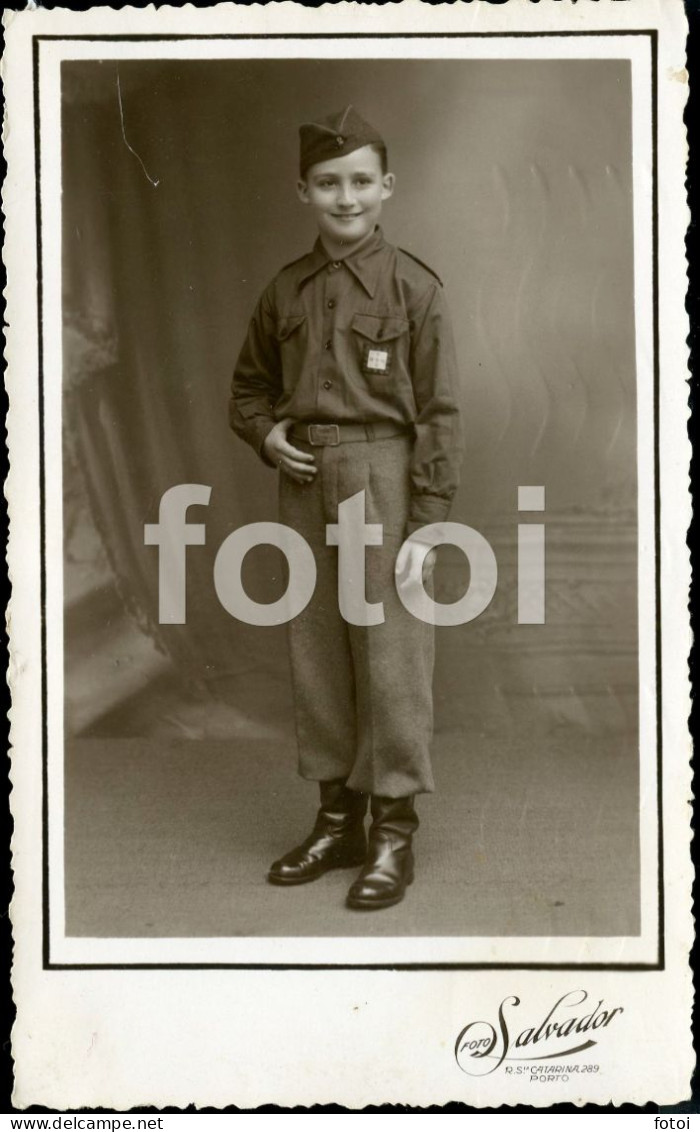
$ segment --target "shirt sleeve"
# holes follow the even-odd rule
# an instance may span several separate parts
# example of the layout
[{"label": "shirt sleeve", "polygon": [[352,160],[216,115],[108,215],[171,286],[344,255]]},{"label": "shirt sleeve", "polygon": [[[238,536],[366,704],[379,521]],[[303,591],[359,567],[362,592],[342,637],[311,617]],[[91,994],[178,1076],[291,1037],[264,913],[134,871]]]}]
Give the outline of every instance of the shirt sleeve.
[{"label": "shirt sleeve", "polygon": [[411,499],[408,527],[409,534],[422,526],[446,519],[459,482],[459,470],[463,448],[460,415],[456,358],[450,317],[440,285],[436,285],[428,290],[414,316],[411,351],[411,371],[417,412],[415,424],[415,440],[411,466]]},{"label": "shirt sleeve", "polygon": [[269,464],[262,450],[264,441],[276,422],[273,407],[282,392],[281,366],[276,333],[276,325],[267,291],[258,303],[250,323],[245,341],[239,355],[234,372],[229,403],[229,419],[232,430],[251,446],[264,461]]}]

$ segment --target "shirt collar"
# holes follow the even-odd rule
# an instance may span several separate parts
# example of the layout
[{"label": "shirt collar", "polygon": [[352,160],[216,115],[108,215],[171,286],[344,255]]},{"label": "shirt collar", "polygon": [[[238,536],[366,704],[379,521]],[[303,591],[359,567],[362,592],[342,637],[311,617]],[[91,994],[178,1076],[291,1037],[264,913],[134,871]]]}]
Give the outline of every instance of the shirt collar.
[{"label": "shirt collar", "polygon": [[[381,263],[379,253],[387,246],[381,229],[378,225],[372,234],[357,251],[350,254],[340,261],[350,270],[367,292],[371,299],[374,295]],[[308,257],[298,281],[299,290],[313,276],[332,262],[319,237],[316,242],[312,251]]]}]

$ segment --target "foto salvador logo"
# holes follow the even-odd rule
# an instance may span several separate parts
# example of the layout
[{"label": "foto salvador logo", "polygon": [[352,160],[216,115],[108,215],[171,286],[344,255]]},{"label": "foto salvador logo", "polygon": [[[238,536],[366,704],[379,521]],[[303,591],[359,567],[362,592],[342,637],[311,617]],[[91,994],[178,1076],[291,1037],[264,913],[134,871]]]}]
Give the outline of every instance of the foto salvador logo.
[{"label": "foto salvador logo", "polygon": [[[471,1076],[485,1076],[494,1072],[507,1062],[533,1063],[538,1062],[553,1063],[564,1057],[570,1058],[597,1045],[600,1033],[625,1011],[622,1006],[606,1007],[600,998],[592,1010],[587,990],[577,989],[566,993],[557,1000],[546,1015],[535,1016],[534,1025],[529,1017],[516,1016],[515,1012],[521,1005],[521,999],[515,995],[505,997],[499,1006],[495,1021],[481,1020],[470,1021],[460,1032],[455,1043],[455,1058],[461,1070]],[[519,1072],[519,1067],[507,1066],[505,1072]],[[525,1025],[515,1033],[517,1027],[524,1019]]]}]

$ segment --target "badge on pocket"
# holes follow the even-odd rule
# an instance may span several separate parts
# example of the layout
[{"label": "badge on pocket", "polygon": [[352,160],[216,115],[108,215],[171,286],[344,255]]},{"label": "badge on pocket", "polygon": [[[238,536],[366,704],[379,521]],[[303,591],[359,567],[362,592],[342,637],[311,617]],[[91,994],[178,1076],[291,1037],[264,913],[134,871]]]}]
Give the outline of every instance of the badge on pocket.
[{"label": "badge on pocket", "polygon": [[392,346],[385,344],[379,345],[375,343],[366,343],[363,348],[363,369],[365,374],[373,376],[385,376],[389,374],[391,366],[392,356]]}]

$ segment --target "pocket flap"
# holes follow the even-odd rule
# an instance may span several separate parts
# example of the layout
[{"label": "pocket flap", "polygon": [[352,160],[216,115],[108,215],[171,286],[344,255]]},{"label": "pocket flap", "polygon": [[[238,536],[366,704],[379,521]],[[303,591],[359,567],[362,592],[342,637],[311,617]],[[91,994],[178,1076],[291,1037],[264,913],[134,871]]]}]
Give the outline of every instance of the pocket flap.
[{"label": "pocket flap", "polygon": [[289,337],[306,319],[306,314],[299,314],[295,315],[290,315],[279,319],[276,328],[276,335],[279,341],[283,341]]},{"label": "pocket flap", "polygon": [[376,342],[389,341],[397,338],[409,330],[409,321],[399,316],[383,316],[364,314],[355,314],[352,323],[352,328],[364,337]]}]

